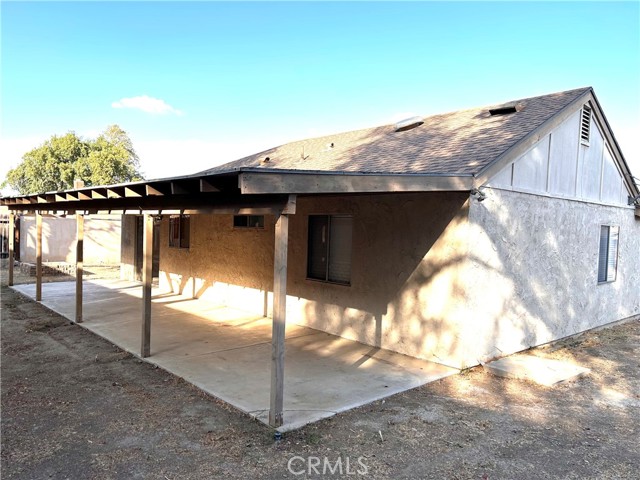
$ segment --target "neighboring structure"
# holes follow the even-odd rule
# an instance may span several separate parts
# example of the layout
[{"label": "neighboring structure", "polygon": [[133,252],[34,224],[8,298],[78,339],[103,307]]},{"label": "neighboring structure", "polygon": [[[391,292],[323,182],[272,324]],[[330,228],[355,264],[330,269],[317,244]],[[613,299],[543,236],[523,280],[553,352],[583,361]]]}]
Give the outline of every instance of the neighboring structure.
[{"label": "neighboring structure", "polygon": [[[85,226],[84,263],[91,266],[104,265],[119,265],[121,260],[121,215],[92,215],[86,219]],[[42,226],[43,230],[42,262],[50,262],[75,263],[76,217],[56,217],[52,216],[43,218]],[[25,215],[20,218],[21,231],[19,249],[20,247],[20,261],[28,263],[36,263],[36,222],[35,215]]]},{"label": "neighboring structure", "polygon": [[[161,286],[194,297],[206,297],[231,306],[274,316],[270,422],[281,425],[285,319],[360,342],[462,368],[640,313],[640,193],[591,87],[496,105],[411,120],[403,123],[291,143],[195,175],[121,185],[2,199],[13,210],[42,210],[62,212],[121,211],[125,214],[122,245],[123,275],[132,279],[138,270],[145,281],[144,328],[150,328],[150,293],[152,250],[156,253]],[[150,353],[143,338],[142,355]],[[145,220],[135,220],[135,214],[145,214]],[[151,233],[156,230],[155,250]]]}]

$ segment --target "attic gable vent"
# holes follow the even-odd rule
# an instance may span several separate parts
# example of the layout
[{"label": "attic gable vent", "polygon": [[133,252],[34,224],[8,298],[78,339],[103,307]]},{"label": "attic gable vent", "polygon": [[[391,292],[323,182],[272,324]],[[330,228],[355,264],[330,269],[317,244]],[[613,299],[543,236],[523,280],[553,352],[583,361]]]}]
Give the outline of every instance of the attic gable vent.
[{"label": "attic gable vent", "polygon": [[515,105],[506,105],[508,106],[503,106],[490,109],[489,108],[489,112],[491,116],[504,115],[515,113],[517,112],[517,109]]},{"label": "attic gable vent", "polygon": [[580,132],[581,143],[587,146],[589,145],[590,135],[591,107],[587,104],[585,104],[582,109],[581,115]]},{"label": "attic gable vent", "polygon": [[412,129],[417,127],[423,124],[424,122],[422,117],[416,116],[418,117],[413,117],[400,121],[395,124],[395,132],[400,132]]}]

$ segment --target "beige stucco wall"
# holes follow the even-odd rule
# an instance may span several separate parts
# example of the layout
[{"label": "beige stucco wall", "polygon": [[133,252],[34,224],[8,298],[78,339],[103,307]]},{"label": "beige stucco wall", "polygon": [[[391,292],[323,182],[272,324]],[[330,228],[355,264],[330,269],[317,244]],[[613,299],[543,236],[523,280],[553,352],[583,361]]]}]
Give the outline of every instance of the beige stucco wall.
[{"label": "beige stucco wall", "polygon": [[[462,193],[399,194],[298,198],[297,213],[291,217],[288,262],[287,320],[369,344],[461,368],[640,313],[640,257],[640,221],[634,219],[634,210],[487,188],[487,198],[482,204]],[[163,288],[189,296],[202,297],[261,315],[270,313],[273,267],[274,217],[266,216],[264,229],[233,229],[232,215],[197,215],[191,217],[191,249],[168,248],[168,218],[161,223],[160,281]],[[352,281],[350,287],[306,280],[308,214],[353,214]],[[597,285],[597,257],[600,224],[620,224],[620,247],[618,275],[615,283]]]},{"label": "beige stucco wall", "polygon": [[[298,198],[296,215],[291,217],[289,242],[287,320],[360,341],[412,355],[443,360],[457,355],[458,341],[451,325],[461,314],[464,303],[458,272],[466,256],[466,194],[442,192],[427,194],[400,194],[313,198]],[[231,215],[211,216],[191,216],[191,249],[168,248],[168,220],[164,219],[161,226],[160,283],[161,287],[192,296],[203,297],[228,305],[250,310],[260,315],[270,313],[273,276],[274,217],[266,216],[264,229],[233,229]],[[336,285],[306,279],[307,257],[307,220],[309,214],[353,214],[352,282],[350,286]]]},{"label": "beige stucco wall", "polygon": [[[121,256],[120,245],[121,226],[120,216],[108,215],[93,215],[85,217],[84,228],[84,265],[119,265]],[[64,262],[75,263],[76,221],[75,216],[67,217],[43,217],[42,228],[42,248],[43,262]],[[36,233],[35,216],[22,216],[20,227],[21,231],[20,254],[21,261],[32,263],[36,261],[35,249],[36,245]]]}]

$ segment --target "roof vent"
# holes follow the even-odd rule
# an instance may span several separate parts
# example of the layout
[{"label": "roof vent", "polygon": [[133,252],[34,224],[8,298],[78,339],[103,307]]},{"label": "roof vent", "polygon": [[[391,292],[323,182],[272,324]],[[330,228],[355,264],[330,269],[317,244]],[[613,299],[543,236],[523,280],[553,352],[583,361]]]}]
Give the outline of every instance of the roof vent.
[{"label": "roof vent", "polygon": [[395,124],[395,132],[400,132],[412,129],[417,127],[423,124],[424,122],[422,117],[416,116],[400,121]]},{"label": "roof vent", "polygon": [[516,107],[516,105],[506,105],[498,107],[490,109],[489,108],[489,112],[491,116],[505,115],[515,113],[518,111]]},{"label": "roof vent", "polygon": [[582,109],[581,116],[580,133],[581,143],[584,145],[589,146],[590,134],[591,107],[587,104],[585,104]]},{"label": "roof vent", "polygon": [[270,159],[270,157],[266,156],[268,157],[262,158],[260,162],[261,164],[265,164],[269,163]]}]

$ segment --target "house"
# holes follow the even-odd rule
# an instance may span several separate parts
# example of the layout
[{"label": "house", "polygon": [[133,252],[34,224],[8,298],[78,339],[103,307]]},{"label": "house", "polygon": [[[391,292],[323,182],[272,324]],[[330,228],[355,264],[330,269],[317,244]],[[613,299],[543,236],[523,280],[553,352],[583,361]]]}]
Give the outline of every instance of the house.
[{"label": "house", "polygon": [[171,291],[253,311],[273,318],[270,424],[281,425],[285,358],[284,324],[292,322],[370,345],[461,369],[602,325],[640,314],[640,193],[592,88],[583,88],[495,105],[415,119],[391,125],[294,142],[190,176],[1,199],[12,211],[88,215],[103,211],[122,212],[122,275],[130,279],[141,273],[144,281],[142,357],[149,355],[150,289],[154,263],[161,286]]}]

